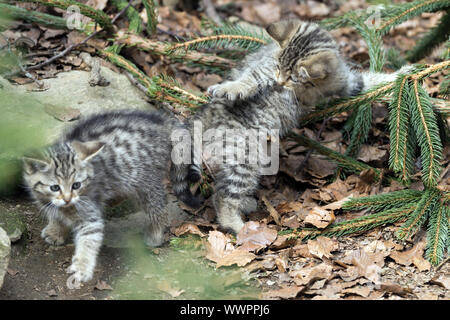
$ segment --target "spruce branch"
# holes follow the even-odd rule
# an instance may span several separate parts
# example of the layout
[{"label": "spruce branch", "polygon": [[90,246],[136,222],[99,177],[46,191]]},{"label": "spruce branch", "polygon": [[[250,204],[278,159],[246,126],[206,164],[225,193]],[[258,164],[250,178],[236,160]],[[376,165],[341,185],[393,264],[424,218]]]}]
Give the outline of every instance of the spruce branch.
[{"label": "spruce branch", "polygon": [[157,11],[156,13],[157,7],[155,1],[156,0],[142,0],[143,3],[146,10],[147,18],[147,30],[148,36],[150,36],[154,34],[156,30],[157,22]]},{"label": "spruce branch", "polygon": [[440,10],[445,9],[450,7],[450,3],[446,0],[429,0],[425,1],[419,0],[407,4],[397,5],[393,11],[390,17],[379,26],[377,30],[380,34],[384,34],[397,25],[413,17],[421,14],[425,12],[434,12]]},{"label": "spruce branch", "polygon": [[171,50],[181,50],[179,49],[187,50],[192,49],[196,50],[201,49],[209,49],[228,48],[226,49],[239,48],[248,51],[252,51],[257,49],[261,46],[270,43],[272,39],[262,32],[260,33],[253,31],[249,31],[242,27],[227,24],[219,26],[212,26],[210,27],[212,34],[207,36],[198,37],[198,38],[172,45]]},{"label": "spruce branch", "polygon": [[102,28],[108,32],[113,32],[113,25],[110,18],[102,11],[94,9],[84,4],[74,0],[15,0],[21,2],[35,2],[47,6],[54,7],[62,9],[66,9],[71,6],[78,6],[80,9],[80,13],[96,21]]},{"label": "spruce branch", "polygon": [[[142,21],[139,15],[139,13],[133,6],[129,6],[126,10],[126,15],[129,21],[129,23],[128,30],[133,33],[139,34],[142,30]],[[112,0],[112,2],[119,10],[123,10],[125,8],[130,4],[127,0]]]},{"label": "spruce branch", "polygon": [[431,53],[435,48],[449,39],[450,35],[450,11],[448,9],[439,22],[438,25],[433,28],[423,37],[420,40],[411,51],[410,50],[407,56],[407,60],[411,62],[416,62]]},{"label": "spruce branch", "polygon": [[370,130],[371,126],[372,114],[372,106],[368,103],[359,107],[356,112],[356,116],[352,122],[352,132],[349,145],[345,153],[345,155],[352,157],[356,157],[358,155],[361,145],[367,140]]},{"label": "spruce branch", "polygon": [[391,101],[389,105],[389,120],[388,122],[390,134],[390,144],[389,167],[395,172],[400,173],[400,178],[404,183],[408,183],[414,167],[415,139],[410,123],[410,105],[415,102],[411,100],[411,96],[408,90],[408,75],[398,77]]},{"label": "spruce branch", "polygon": [[196,51],[172,50],[170,44],[144,38],[137,35],[126,33],[119,31],[117,41],[121,44],[132,47],[134,46],[145,51],[167,56],[172,59],[192,62],[210,66],[213,66],[223,68],[231,68],[235,66],[235,62],[231,60],[214,55],[203,53]]},{"label": "spruce branch", "polygon": [[[318,110],[310,113],[300,118],[300,125],[303,126],[311,122],[319,121],[325,118],[331,117],[344,112],[355,109],[364,104],[375,100],[385,96],[391,94],[395,86],[395,81],[393,81],[379,86],[356,96],[343,99],[339,99],[333,102],[317,106]],[[424,67],[417,66],[416,71],[410,74],[410,79],[417,80],[421,80],[429,76],[434,73],[444,70],[450,67],[450,60],[445,61]]]},{"label": "spruce branch", "polygon": [[425,257],[435,266],[439,264],[442,260],[444,256],[444,253],[447,247],[449,227],[449,207],[444,205],[442,202],[439,202],[434,209],[430,214],[427,231],[427,245]]},{"label": "spruce branch", "polygon": [[439,197],[441,193],[436,189],[429,189],[424,192],[414,211],[403,225],[399,229],[396,234],[399,239],[403,239],[408,238],[416,233],[420,226],[424,224],[430,213],[434,209],[435,205],[440,201]]},{"label": "spruce branch", "polygon": [[431,188],[437,185],[441,169],[440,165],[440,161],[442,157],[442,144],[440,140],[439,130],[437,124],[435,115],[429,98],[427,93],[419,84],[418,80],[414,80],[412,84],[412,88],[415,100],[415,103],[411,104],[410,109],[411,117],[418,143],[421,149],[422,171],[422,180],[427,188]]},{"label": "spruce branch", "polygon": [[369,102],[375,101],[376,99],[389,94],[394,87],[394,82],[390,82],[392,83],[385,84],[361,94],[356,96],[344,99],[341,99],[331,103],[331,107],[326,104],[325,107],[323,105],[318,107],[319,110],[308,114],[300,118],[300,125],[304,126],[308,123],[318,121],[341,113],[347,111],[355,109]]},{"label": "spruce branch", "polygon": [[379,180],[382,176],[381,171],[366,164],[358,161],[350,157],[341,154],[337,152],[323,146],[320,143],[308,138],[303,135],[299,135],[295,133],[291,132],[288,136],[293,139],[301,145],[313,149],[317,152],[328,157],[332,161],[338,164],[344,168],[352,172],[356,173],[360,173],[364,170],[370,170],[374,172],[375,176],[375,180]]},{"label": "spruce branch", "polygon": [[125,69],[133,75],[139,83],[147,89],[147,95],[151,98],[158,101],[171,103],[182,106],[186,106],[191,108],[195,108],[200,104],[208,102],[205,98],[199,97],[182,89],[176,84],[174,80],[164,76],[156,76],[151,78],[146,75],[135,65],[115,52],[117,48],[111,47],[104,50],[100,50],[100,54],[104,55],[113,63]]},{"label": "spruce branch", "polygon": [[377,195],[365,197],[357,198],[353,198],[347,201],[343,205],[343,209],[350,210],[358,210],[367,209],[371,211],[377,211],[390,209],[396,207],[400,207],[407,204],[412,203],[417,203],[421,198],[424,192],[420,191],[411,189],[406,189],[404,190],[396,191],[388,193]]},{"label": "spruce branch", "polygon": [[403,220],[416,209],[414,204],[410,204],[399,208],[394,208],[377,213],[333,224],[322,230],[312,229],[301,230],[298,233],[304,241],[309,239],[313,239],[319,236],[334,237],[332,236],[338,237],[359,232],[367,231],[375,228],[381,226]]},{"label": "spruce branch", "polygon": [[35,23],[42,25],[49,28],[56,29],[67,29],[67,21],[63,18],[40,12],[36,11],[31,11],[12,5],[0,3],[0,12],[5,16],[13,19],[20,20],[24,20],[28,22]]}]

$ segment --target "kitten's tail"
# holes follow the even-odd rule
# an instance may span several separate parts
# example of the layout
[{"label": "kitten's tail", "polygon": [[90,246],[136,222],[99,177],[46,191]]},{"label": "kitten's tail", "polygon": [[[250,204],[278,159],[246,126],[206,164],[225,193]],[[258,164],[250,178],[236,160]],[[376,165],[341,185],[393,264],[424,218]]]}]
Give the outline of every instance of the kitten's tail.
[{"label": "kitten's tail", "polygon": [[412,71],[414,67],[410,65],[406,65],[401,68],[393,73],[373,72],[363,72],[362,75],[363,82],[363,86],[361,91],[364,92],[369,90],[384,83],[395,81],[398,76],[402,74],[406,74]]},{"label": "kitten's tail", "polygon": [[197,182],[200,178],[200,171],[198,167],[194,165],[184,164],[176,165],[172,163],[171,170],[171,177],[172,187],[174,192],[178,199],[185,203],[187,205],[192,208],[197,209],[202,205],[202,200],[194,196],[191,192],[189,187],[189,183]]}]

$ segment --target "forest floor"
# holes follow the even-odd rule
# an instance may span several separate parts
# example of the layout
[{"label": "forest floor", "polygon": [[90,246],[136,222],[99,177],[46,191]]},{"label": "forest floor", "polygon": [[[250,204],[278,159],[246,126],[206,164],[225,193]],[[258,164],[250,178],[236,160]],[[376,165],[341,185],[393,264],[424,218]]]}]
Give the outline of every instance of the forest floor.
[{"label": "forest floor", "polygon": [[[128,237],[129,243],[120,247],[104,245],[101,250],[94,278],[77,290],[67,290],[65,269],[70,263],[74,247],[70,244],[60,247],[49,246],[39,236],[45,223],[25,194],[0,200],[0,204],[4,209],[18,212],[26,221],[27,231],[19,241],[13,244],[10,263],[0,295],[1,299],[237,299],[254,298],[279,299],[450,299],[450,262],[437,269],[424,259],[425,233],[421,230],[414,238],[400,241],[394,236],[399,224],[377,228],[369,232],[336,238],[319,238],[304,242],[279,232],[358,217],[365,212],[348,213],[341,209],[342,199],[405,189],[395,181],[389,185],[376,183],[367,172],[333,180],[336,165],[298,145],[293,140],[282,140],[280,152],[280,172],[275,176],[265,176],[257,193],[258,209],[248,215],[248,223],[237,237],[222,231],[215,222],[215,214],[209,198],[201,209],[191,213],[187,221],[175,221],[170,229],[169,240],[161,249],[150,250],[143,247],[142,239],[134,234]],[[311,0],[305,2],[257,0],[238,2],[237,6],[218,11],[222,17],[240,19],[261,26],[286,18],[320,19],[368,6],[362,0],[316,2]],[[126,47],[121,54],[135,62],[148,76],[163,73],[173,76],[183,88],[203,94],[207,87],[221,81],[224,76],[201,68],[172,62],[167,58]],[[76,31],[57,31],[34,25],[18,23],[2,34],[13,40],[22,36],[32,38],[38,44],[30,52],[60,50],[85,38]],[[377,168],[386,168],[388,158],[387,111],[386,104],[378,103],[373,106],[373,120],[369,140],[363,146],[358,159]],[[176,11],[167,7],[160,7],[157,40],[174,42],[174,36],[187,38],[199,30],[203,11]],[[397,27],[384,38],[386,48],[395,48],[403,55],[430,28],[439,20],[441,14],[424,14]],[[345,113],[323,123],[312,124],[298,131],[313,139],[319,138],[325,146],[341,153],[345,151],[348,142],[343,125],[349,114]],[[332,32],[337,39],[343,55],[367,69],[368,49],[352,28],[341,28]],[[59,72],[90,69],[79,56],[80,51],[73,51],[65,57],[35,72],[41,78],[53,77]],[[450,145],[444,148],[441,186],[447,188],[450,183]],[[443,76],[438,73],[426,79],[424,86],[432,97],[436,93]],[[415,176],[411,185],[412,189],[424,190],[419,176]],[[48,8],[31,4],[21,4],[25,8],[49,12]],[[421,63],[439,62],[438,50]],[[17,84],[30,83],[30,78],[19,76],[12,79]],[[39,63],[49,58],[38,54],[31,63]],[[96,50],[89,45],[79,49],[95,55]],[[126,18],[118,20],[119,28],[126,28]],[[90,1],[100,9],[105,1]],[[104,65],[118,72],[117,67],[103,61]],[[95,40],[95,47],[102,46],[105,40]],[[217,0],[220,5],[231,1]],[[387,64],[386,72],[392,71]]]}]

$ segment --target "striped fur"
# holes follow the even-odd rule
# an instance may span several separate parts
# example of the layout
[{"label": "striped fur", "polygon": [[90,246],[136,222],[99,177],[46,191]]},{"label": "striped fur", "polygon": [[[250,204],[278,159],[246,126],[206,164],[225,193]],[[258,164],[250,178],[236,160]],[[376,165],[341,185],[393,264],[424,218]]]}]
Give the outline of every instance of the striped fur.
[{"label": "striped fur", "polygon": [[[203,132],[213,128],[218,130],[235,129],[279,129],[281,137],[297,126],[299,118],[306,113],[310,112],[319,101],[330,98],[351,96],[378,85],[383,82],[395,79],[396,74],[361,73],[350,68],[338,52],[337,45],[330,34],[316,24],[297,20],[290,20],[276,23],[268,27],[267,31],[272,37],[274,41],[246,57],[240,67],[232,70],[227,81],[213,86],[208,90],[214,97],[211,102],[200,109],[191,121],[200,121],[203,126]],[[203,159],[214,172],[216,190],[213,200],[219,223],[224,227],[232,230],[237,233],[244,225],[240,215],[251,201],[259,182],[259,175],[257,166],[221,163],[220,159]],[[198,170],[199,161],[197,160],[193,169]]]},{"label": "striped fur", "polygon": [[[159,246],[164,241],[164,232],[169,222],[166,210],[166,182],[171,174],[175,194],[189,204],[197,204],[189,190],[186,177],[189,172],[189,165],[177,166],[170,164],[171,148],[170,135],[172,130],[183,128],[182,124],[171,115],[154,112],[127,111],[123,110],[91,116],[81,121],[64,135],[62,139],[49,148],[42,160],[24,159],[24,177],[37,204],[48,220],[48,224],[41,233],[46,242],[55,245],[62,245],[71,230],[74,235],[75,251],[71,265],[67,271],[72,274],[70,284],[91,280],[103,237],[104,221],[101,213],[107,200],[124,196],[134,198],[148,215],[150,222],[145,231],[145,242],[151,246]],[[58,186],[58,190],[51,190],[51,186]]]}]

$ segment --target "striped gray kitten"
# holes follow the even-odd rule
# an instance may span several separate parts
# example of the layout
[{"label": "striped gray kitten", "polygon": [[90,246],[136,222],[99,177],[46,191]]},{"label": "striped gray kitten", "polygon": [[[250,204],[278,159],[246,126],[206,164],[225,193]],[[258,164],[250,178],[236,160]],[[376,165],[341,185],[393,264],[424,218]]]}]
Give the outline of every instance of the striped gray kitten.
[{"label": "striped gray kitten", "polygon": [[[338,52],[338,47],[329,32],[320,28],[317,24],[298,20],[289,20],[272,24],[266,29],[274,41],[246,57],[241,66],[231,71],[229,80],[209,88],[209,92],[213,95],[212,101],[197,112],[191,121],[201,121],[204,132],[209,129],[224,131],[228,129],[279,129],[281,137],[298,125],[300,116],[311,111],[320,100],[333,97],[344,97],[354,95],[374,87],[384,82],[395,80],[397,73],[392,74],[360,72],[351,69]],[[244,226],[239,212],[249,210],[249,204],[256,204],[253,195],[259,183],[259,165],[252,165],[248,163],[224,162],[222,156],[203,155],[203,159],[194,155],[192,171],[199,171],[199,164],[204,161],[214,173],[216,190],[213,199],[219,223],[224,227],[232,230],[237,233]],[[248,155],[248,145],[233,146],[236,153],[243,152]],[[203,149],[211,148],[211,143],[203,142]]]},{"label": "striped gray kitten", "polygon": [[66,272],[74,274],[68,279],[68,286],[73,287],[92,278],[97,256],[102,243],[104,226],[102,210],[107,200],[123,196],[134,198],[149,217],[150,224],[145,228],[145,242],[151,246],[160,246],[164,239],[164,231],[169,222],[166,210],[166,182],[170,176],[176,188],[175,193],[181,200],[194,207],[198,206],[198,201],[193,198],[186,181],[188,165],[170,165],[171,146],[170,137],[172,130],[183,128],[183,124],[170,115],[157,112],[117,111],[90,116],[71,129],[57,142],[46,150],[41,159],[24,158],[24,179],[39,207],[48,220],[48,224],[42,231],[41,236],[51,245],[62,245],[72,230],[74,234],[75,252],[73,256],[72,263]]}]

